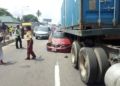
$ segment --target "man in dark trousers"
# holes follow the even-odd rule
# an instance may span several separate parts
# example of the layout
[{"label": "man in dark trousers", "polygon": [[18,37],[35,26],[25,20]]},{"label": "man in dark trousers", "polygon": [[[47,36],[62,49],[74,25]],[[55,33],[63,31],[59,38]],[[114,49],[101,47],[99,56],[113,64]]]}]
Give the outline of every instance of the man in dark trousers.
[{"label": "man in dark trousers", "polygon": [[16,49],[19,49],[18,44],[18,40],[20,43],[20,48],[24,48],[22,46],[22,41],[20,35],[21,35],[20,26],[18,24],[17,27],[15,31],[16,39]]},{"label": "man in dark trousers", "polygon": [[22,34],[21,35],[22,39],[24,39],[24,33],[25,35],[24,30],[24,28],[21,24],[21,30]]},{"label": "man in dark trousers", "polygon": [[5,43],[6,34],[7,36],[6,29],[8,29],[8,26],[3,23],[2,22],[2,26],[1,26],[4,33],[3,34],[3,40]]}]

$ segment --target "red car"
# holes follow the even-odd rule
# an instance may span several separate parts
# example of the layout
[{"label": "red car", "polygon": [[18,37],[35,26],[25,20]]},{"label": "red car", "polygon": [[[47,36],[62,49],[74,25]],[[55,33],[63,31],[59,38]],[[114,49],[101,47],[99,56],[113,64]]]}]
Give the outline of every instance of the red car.
[{"label": "red car", "polygon": [[72,40],[69,39],[64,32],[56,32],[52,34],[51,34],[48,40],[49,41],[46,46],[46,47],[48,51],[52,51],[65,52],[70,52],[72,43]]}]

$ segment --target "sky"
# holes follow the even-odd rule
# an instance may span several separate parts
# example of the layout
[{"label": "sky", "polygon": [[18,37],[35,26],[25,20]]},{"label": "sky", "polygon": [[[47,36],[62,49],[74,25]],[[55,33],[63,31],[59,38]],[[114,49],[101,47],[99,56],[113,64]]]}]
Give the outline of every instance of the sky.
[{"label": "sky", "polygon": [[30,14],[32,14],[36,16],[37,9],[38,10],[40,10],[42,14],[40,18],[39,17],[39,21],[41,21],[44,19],[42,18],[52,19],[52,23],[51,21],[52,24],[56,24],[60,21],[61,17],[60,19],[61,15],[61,8],[63,0],[1,0],[0,3],[0,7],[6,8],[14,17],[19,17],[17,16],[21,17],[23,13],[23,15]]}]

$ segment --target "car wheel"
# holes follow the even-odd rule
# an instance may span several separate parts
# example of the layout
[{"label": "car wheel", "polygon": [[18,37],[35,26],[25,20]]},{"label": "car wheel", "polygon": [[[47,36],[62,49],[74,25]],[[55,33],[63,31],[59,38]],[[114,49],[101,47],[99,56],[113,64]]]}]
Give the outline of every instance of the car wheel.
[{"label": "car wheel", "polygon": [[96,55],[98,63],[98,74],[96,82],[98,83],[102,83],[100,84],[104,83],[104,77],[106,72],[109,67],[109,64],[106,52],[101,48],[94,48],[94,51]]},{"label": "car wheel", "polygon": [[34,37],[37,39],[38,39],[38,37]]},{"label": "car wheel", "polygon": [[79,54],[80,46],[77,41],[74,41],[72,45],[71,52],[71,54],[72,64],[74,68],[78,68],[78,58]]},{"label": "car wheel", "polygon": [[97,76],[97,71],[98,65],[97,61],[96,56],[92,48],[87,48],[83,47],[83,49],[82,47],[79,53],[79,57],[78,64],[81,80],[86,84],[91,84],[95,83]]}]

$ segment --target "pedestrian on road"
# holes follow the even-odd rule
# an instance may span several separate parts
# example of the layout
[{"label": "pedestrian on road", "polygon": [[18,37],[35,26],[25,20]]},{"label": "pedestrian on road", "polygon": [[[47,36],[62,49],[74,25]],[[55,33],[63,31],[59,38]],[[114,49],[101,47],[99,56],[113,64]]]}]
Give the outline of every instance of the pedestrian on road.
[{"label": "pedestrian on road", "polygon": [[0,65],[4,65],[7,64],[3,62],[3,53],[2,46],[3,34],[1,27],[0,30]]},{"label": "pedestrian on road", "polygon": [[54,34],[55,28],[53,26],[52,30],[52,34]]},{"label": "pedestrian on road", "polygon": [[36,56],[34,52],[33,51],[33,41],[32,37],[33,37],[31,29],[32,28],[28,26],[27,28],[26,26],[26,31],[27,31],[26,35],[27,45],[27,56],[26,60],[30,60],[30,55],[32,55],[32,59],[36,59]]},{"label": "pedestrian on road", "polygon": [[23,40],[24,38],[24,33],[25,35],[24,31],[24,28],[21,24],[21,36]]},{"label": "pedestrian on road", "polygon": [[8,26],[3,23],[2,22],[2,27],[1,25],[3,32],[4,30],[3,37],[3,41],[5,44],[5,40],[7,33]]},{"label": "pedestrian on road", "polygon": [[19,49],[18,44],[18,40],[20,43],[20,48],[24,48],[22,46],[22,41],[20,35],[21,35],[20,26],[18,24],[17,27],[15,31],[16,41],[16,49]]},{"label": "pedestrian on road", "polygon": [[10,36],[12,36],[13,30],[12,25],[9,29]]}]

